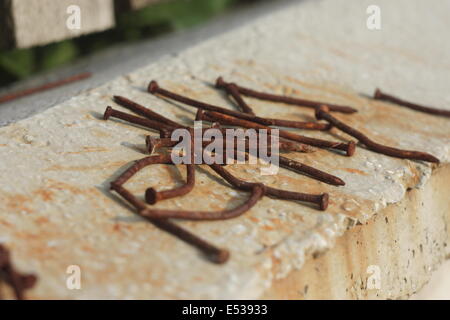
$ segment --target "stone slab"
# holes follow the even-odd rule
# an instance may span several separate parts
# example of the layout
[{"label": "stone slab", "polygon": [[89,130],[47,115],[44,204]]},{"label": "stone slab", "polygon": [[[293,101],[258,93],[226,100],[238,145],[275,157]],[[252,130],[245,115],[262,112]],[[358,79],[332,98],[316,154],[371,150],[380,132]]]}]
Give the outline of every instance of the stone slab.
[{"label": "stone slab", "polygon": [[[365,270],[359,262],[358,251],[374,258],[378,254],[367,250],[353,251],[359,245],[358,234],[366,243],[381,243],[372,250],[392,248],[394,253],[374,262],[387,270],[391,282],[379,296],[397,298],[407,296],[422,285],[448,252],[444,245],[448,216],[443,215],[447,197],[433,177],[447,178],[450,155],[450,126],[448,120],[421,114],[366,98],[378,86],[415,101],[450,109],[448,44],[439,40],[449,29],[447,15],[450,1],[439,0],[432,8],[422,1],[379,1],[383,14],[383,28],[378,32],[365,28],[367,1],[305,1],[251,23],[242,28],[204,42],[173,56],[166,56],[145,67],[87,91],[44,112],[0,129],[0,239],[10,247],[21,270],[39,273],[41,280],[31,294],[31,298],[194,298],[198,299],[237,298],[257,298],[275,295],[279,280],[290,279],[295,284],[303,284],[296,275],[308,271],[313,257],[338,255],[343,249],[350,263],[340,264],[341,259],[332,258],[340,269]],[[260,176],[257,166],[232,166],[237,175],[287,189],[308,192],[329,192],[332,200],[329,210],[321,212],[300,204],[265,198],[245,216],[228,221],[198,223],[182,221],[176,222],[218,245],[228,247],[233,255],[225,266],[210,265],[197,251],[162,232],[133,214],[108,192],[108,183],[132,161],[142,157],[144,130],[113,121],[103,122],[100,118],[106,106],[112,104],[111,95],[124,95],[174,119],[190,124],[195,114],[192,109],[159,99],[144,92],[149,79],[157,79],[164,87],[213,103],[234,108],[225,97],[211,86],[218,75],[254,88],[351,105],[359,110],[358,115],[344,116],[348,122],[374,135],[378,141],[402,147],[427,151],[439,157],[443,163],[437,166],[390,158],[358,147],[355,157],[349,158],[321,150],[311,154],[288,154],[293,158],[340,176],[348,183],[345,187],[335,188],[283,170],[276,176]],[[161,203],[160,207],[212,209],[235,205],[245,199],[245,194],[233,190],[218,181],[207,168],[199,168],[197,187],[190,196]],[[129,186],[136,192],[143,192],[148,185],[163,188],[180,181],[179,172],[156,166],[137,176]],[[303,120],[313,118],[310,110],[248,99],[260,115]],[[321,284],[328,283],[330,290],[321,291],[321,297],[345,297],[345,288],[329,269],[317,273],[318,282],[308,290],[319,293]],[[83,289],[72,291],[66,288],[67,266],[76,264],[82,268]],[[411,244],[426,250],[427,260],[407,259],[408,245],[414,233],[420,234]],[[402,286],[401,272],[409,261],[418,273],[412,287]],[[330,133],[306,133],[315,136],[346,140],[346,136],[334,130]],[[392,238],[385,237],[391,226],[381,219],[385,215],[393,219]],[[408,200],[409,195],[423,198],[428,207],[420,209],[421,200]],[[437,236],[425,246],[422,242],[427,234]],[[433,207],[430,199],[439,198],[439,206]],[[347,248],[338,242],[351,239]],[[355,297],[368,297],[356,289]]]}]

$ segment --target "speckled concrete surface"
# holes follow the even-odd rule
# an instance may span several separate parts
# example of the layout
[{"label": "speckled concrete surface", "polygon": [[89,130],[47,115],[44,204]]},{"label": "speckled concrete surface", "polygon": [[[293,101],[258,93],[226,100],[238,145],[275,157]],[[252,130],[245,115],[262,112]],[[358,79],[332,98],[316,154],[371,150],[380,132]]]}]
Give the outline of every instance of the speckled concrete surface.
[{"label": "speckled concrete surface", "polygon": [[[278,279],[286,278],[293,270],[300,270],[308,258],[333,247],[335,239],[357,223],[366,223],[376,214],[403,200],[408,189],[422,188],[430,178],[433,169],[431,165],[390,158],[358,147],[355,157],[349,158],[322,150],[309,155],[293,153],[290,157],[337,175],[346,181],[346,187],[332,187],[282,169],[277,176],[259,176],[257,166],[233,166],[233,171],[243,177],[286,189],[307,192],[330,192],[330,208],[324,213],[300,204],[266,198],[242,218],[221,222],[176,222],[219,245],[229,247],[233,256],[225,266],[211,265],[194,249],[158,230],[133,214],[107,191],[108,183],[124,169],[130,161],[142,158],[145,130],[114,121],[99,120],[107,104],[112,106],[111,95],[125,95],[169,117],[187,123],[194,118],[196,110],[159,99],[144,92],[149,79],[157,79],[161,85],[196,98],[232,108],[225,96],[211,87],[218,74],[249,87],[354,106],[359,114],[339,117],[373,136],[378,141],[400,147],[430,152],[441,159],[441,168],[449,165],[450,125],[449,120],[418,113],[368,99],[362,94],[371,94],[377,86],[414,101],[450,109],[449,79],[450,60],[448,43],[441,39],[448,32],[450,1],[439,0],[430,8],[425,1],[378,1],[382,11],[382,31],[369,31],[365,25],[368,1],[327,1],[302,3],[170,57],[165,57],[153,64],[87,92],[33,117],[0,129],[0,241],[10,246],[21,269],[39,273],[41,280],[30,296],[34,298],[258,298]],[[245,198],[245,193],[237,192],[222,183],[205,167],[198,171],[198,183],[190,196],[161,203],[160,207],[214,209],[230,206]],[[141,172],[129,185],[132,190],[141,193],[149,186],[168,187],[167,182],[180,183],[180,172],[161,166]],[[248,99],[259,115],[304,120],[313,118],[311,110]],[[80,265],[82,272],[82,290],[70,291],[65,286],[67,265]],[[304,133],[337,140],[349,138],[333,129],[330,133]]]}]

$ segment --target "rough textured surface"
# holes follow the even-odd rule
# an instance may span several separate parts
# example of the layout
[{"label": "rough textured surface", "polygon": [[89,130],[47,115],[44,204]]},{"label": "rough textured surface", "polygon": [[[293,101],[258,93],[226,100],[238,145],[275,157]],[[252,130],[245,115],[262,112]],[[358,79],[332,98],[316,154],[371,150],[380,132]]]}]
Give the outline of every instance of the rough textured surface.
[{"label": "rough textured surface", "polygon": [[[442,217],[434,208],[422,212],[408,197],[407,190],[419,189],[408,194],[420,196],[431,186],[433,166],[385,157],[358,147],[355,157],[349,158],[322,150],[310,155],[292,154],[288,156],[340,176],[348,183],[344,188],[331,187],[284,170],[275,176],[259,176],[257,166],[233,166],[233,171],[244,177],[287,189],[308,192],[330,192],[331,207],[324,213],[300,204],[266,198],[243,217],[226,222],[179,223],[219,245],[229,247],[233,256],[226,266],[211,265],[195,250],[155,228],[134,215],[107,191],[109,181],[123,171],[128,162],[142,157],[144,130],[113,121],[104,122],[99,118],[114,94],[128,96],[170,117],[188,123],[194,116],[195,110],[161,100],[144,92],[149,79],[158,79],[161,85],[182,93],[214,103],[232,107],[225,96],[211,87],[218,74],[250,87],[351,105],[361,111],[357,115],[340,117],[383,142],[402,147],[427,151],[441,158],[440,170],[448,176],[450,129],[448,120],[422,114],[367,99],[362,93],[371,94],[377,85],[412,100],[449,109],[450,97],[448,90],[450,60],[448,44],[438,40],[448,29],[449,20],[444,18],[450,1],[438,1],[432,8],[422,1],[379,1],[383,11],[383,30],[370,32],[365,26],[367,1],[309,1],[250,24],[244,28],[206,42],[174,56],[162,58],[154,64],[89,91],[31,118],[0,129],[0,240],[9,246],[22,270],[39,273],[41,280],[31,296],[37,298],[258,298],[283,279],[295,279],[295,273],[301,272],[306,260],[333,247],[337,238],[358,222],[364,224],[351,232],[356,235],[367,226],[374,225],[382,237],[386,226],[372,219],[390,213],[400,221],[422,216],[424,225],[436,226]],[[223,184],[206,168],[198,169],[198,183],[191,196],[160,203],[161,207],[190,207],[215,209],[236,204],[246,197],[244,193],[234,191]],[[128,186],[141,194],[147,186],[168,187],[167,182],[179,183],[180,175],[176,170],[160,166],[142,172]],[[416,268],[433,267],[443,259],[445,250],[422,247],[430,257],[429,262],[406,260],[387,277],[392,284],[382,296],[403,297],[414,291],[413,287],[404,290],[398,285],[399,273],[408,261],[417,263]],[[290,119],[312,119],[312,111],[248,99],[258,114]],[[65,286],[67,266],[75,264],[82,268],[83,290],[69,291]],[[389,267],[406,254],[403,245],[408,242],[407,233],[398,233],[403,246],[384,240],[399,254],[378,263]],[[330,134],[307,134],[339,140],[349,138],[334,129]],[[417,274],[416,288],[428,279],[428,272]],[[417,24],[424,13],[431,14],[426,24]],[[345,296],[343,292],[336,292],[332,297]],[[409,209],[400,216],[402,205]],[[414,243],[418,245],[424,239],[418,237]],[[427,199],[438,191],[424,194]],[[356,292],[353,297],[367,297]],[[420,229],[424,237],[429,231]],[[335,285],[337,291],[346,286]]]},{"label": "rough textured surface", "polygon": [[[10,3],[11,16],[13,21],[12,29],[9,30],[10,36],[14,37],[14,43],[17,48],[25,48],[33,46],[46,44],[92,32],[101,31],[113,27],[115,23],[114,18],[114,13],[113,0],[60,0],[56,1],[52,0],[11,0]],[[69,16],[66,9],[72,5],[76,5],[80,7],[81,11],[81,29],[71,30],[66,27],[66,22]]]},{"label": "rough textured surface", "polygon": [[[334,248],[318,258],[308,260],[301,270],[294,271],[286,278],[275,281],[264,297],[274,299],[386,299],[408,298],[411,294],[420,290],[430,277],[432,271],[443,261],[450,256],[450,234],[448,226],[450,219],[450,202],[446,190],[450,176],[450,166],[445,166],[434,171],[432,176],[422,188],[409,190],[402,200],[379,211],[369,222],[356,226],[337,241]],[[374,275],[379,277],[379,286],[371,286]],[[432,296],[429,291],[418,295],[423,297]],[[379,270],[379,274],[374,274],[375,267]],[[442,286],[441,291],[446,290]]]},{"label": "rough textured surface", "polygon": [[450,300],[450,276],[450,260],[448,260],[444,263],[434,272],[432,277],[428,283],[416,294],[412,295],[410,299],[419,300]]}]

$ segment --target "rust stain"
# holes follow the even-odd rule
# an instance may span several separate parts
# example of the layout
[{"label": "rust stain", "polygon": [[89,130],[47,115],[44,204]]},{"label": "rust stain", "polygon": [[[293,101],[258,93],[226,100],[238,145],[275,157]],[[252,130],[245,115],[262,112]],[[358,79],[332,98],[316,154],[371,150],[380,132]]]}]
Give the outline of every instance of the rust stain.
[{"label": "rust stain", "polygon": [[45,201],[49,201],[53,200],[53,196],[54,196],[53,192],[47,189],[43,189],[45,188],[41,189],[40,189],[33,192],[33,194],[40,197]]},{"label": "rust stain", "polygon": [[7,227],[12,227],[12,223],[11,225],[10,223],[3,220],[0,220],[0,224],[1,224]]},{"label": "rust stain", "polygon": [[39,217],[34,220],[37,224],[42,224],[49,223],[49,219],[45,217]]},{"label": "rust stain", "polygon": [[66,155],[77,154],[89,153],[102,152],[106,152],[110,151],[109,149],[102,147],[92,147],[86,146],[82,148],[84,150],[69,152],[64,152],[59,154],[63,154]]},{"label": "rust stain", "polygon": [[289,81],[300,85],[303,87],[311,89],[324,91],[331,94],[340,96],[350,101],[352,101],[356,103],[360,103],[365,100],[364,99],[352,93],[349,93],[345,91],[335,87],[335,88],[328,86],[310,83],[300,80],[291,76],[285,76],[284,78]]},{"label": "rust stain", "polygon": [[111,135],[99,129],[93,128],[91,130],[90,128],[90,133],[95,136],[101,138],[105,137],[109,137]]},{"label": "rust stain", "polygon": [[269,225],[263,225],[262,228],[263,229],[267,231],[271,231],[277,229],[273,226]]},{"label": "rust stain", "polygon": [[31,199],[29,198],[31,197],[19,194],[14,194],[16,195],[4,195],[6,198],[6,210],[8,211],[19,212],[23,212],[32,213],[35,211],[31,209],[24,203],[29,203]]},{"label": "rust stain", "polygon": [[368,175],[367,173],[361,170],[352,168],[341,168],[341,170],[346,171],[350,173],[352,173],[366,176]]},{"label": "rust stain", "polygon": [[87,171],[98,170],[102,170],[105,168],[115,168],[120,167],[128,163],[129,162],[121,161],[118,161],[114,162],[109,162],[91,166],[70,166],[54,165],[43,170],[46,171]]}]

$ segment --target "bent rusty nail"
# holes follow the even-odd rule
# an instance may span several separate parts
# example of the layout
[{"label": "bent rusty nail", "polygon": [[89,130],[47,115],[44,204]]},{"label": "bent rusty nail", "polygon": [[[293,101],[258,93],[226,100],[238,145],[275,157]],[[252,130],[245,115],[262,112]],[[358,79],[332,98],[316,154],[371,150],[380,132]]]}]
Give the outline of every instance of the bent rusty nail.
[{"label": "bent rusty nail", "polygon": [[435,163],[439,163],[439,159],[432,155],[424,152],[405,150],[391,147],[380,144],[373,141],[368,137],[361,132],[347,125],[341,121],[329,114],[329,110],[327,106],[322,106],[316,110],[316,119],[323,119],[333,124],[337,128],[346,133],[354,137],[363,144],[369,149],[375,152],[398,158],[416,160],[418,160]]}]

